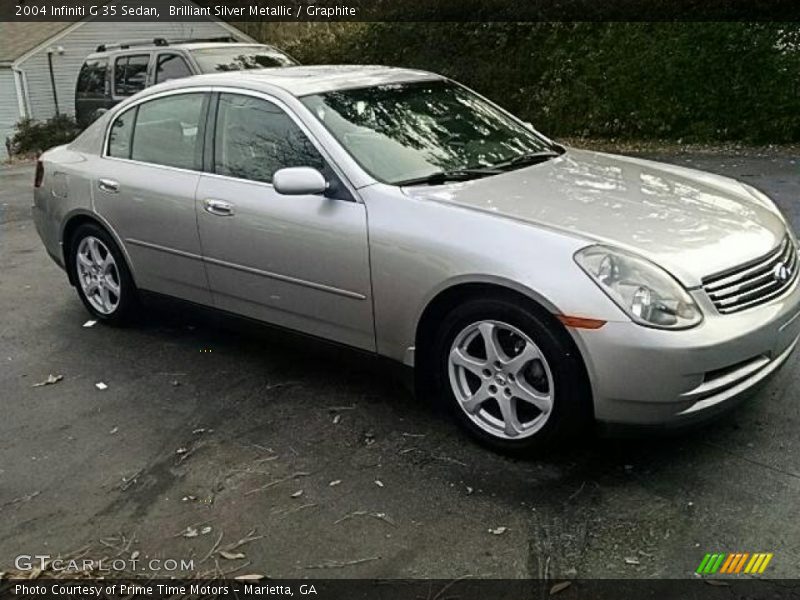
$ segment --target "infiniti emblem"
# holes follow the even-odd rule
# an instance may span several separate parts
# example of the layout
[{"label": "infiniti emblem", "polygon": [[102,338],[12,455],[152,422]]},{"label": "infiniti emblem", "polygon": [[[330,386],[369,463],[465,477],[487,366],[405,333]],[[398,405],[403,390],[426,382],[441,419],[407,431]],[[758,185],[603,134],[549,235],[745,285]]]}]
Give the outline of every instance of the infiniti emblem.
[{"label": "infiniti emblem", "polygon": [[784,263],[780,263],[775,266],[772,272],[773,276],[775,280],[781,283],[785,283],[791,277],[792,273],[789,267]]}]

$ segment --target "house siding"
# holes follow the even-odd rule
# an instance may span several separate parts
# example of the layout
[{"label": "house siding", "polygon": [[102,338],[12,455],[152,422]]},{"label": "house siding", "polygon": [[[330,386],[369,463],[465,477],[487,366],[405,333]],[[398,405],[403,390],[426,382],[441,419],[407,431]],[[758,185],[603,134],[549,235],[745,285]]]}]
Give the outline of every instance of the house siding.
[{"label": "house siding", "polygon": [[0,143],[0,160],[4,160],[7,156],[5,140],[13,135],[14,127],[20,116],[15,78],[12,69],[8,68],[0,68]]},{"label": "house siding", "polygon": [[[210,20],[203,22],[112,22],[86,21],[50,44],[53,48],[63,47],[63,54],[53,53],[53,70],[55,78],[59,111],[63,114],[74,114],[74,98],[76,81],[84,59],[89,54],[95,51],[98,44],[130,39],[213,37],[233,34],[219,23]],[[26,74],[31,118],[40,120],[49,118],[56,114],[48,64],[47,48],[43,48],[17,64]],[[245,35],[241,34],[241,40],[248,41]]]}]

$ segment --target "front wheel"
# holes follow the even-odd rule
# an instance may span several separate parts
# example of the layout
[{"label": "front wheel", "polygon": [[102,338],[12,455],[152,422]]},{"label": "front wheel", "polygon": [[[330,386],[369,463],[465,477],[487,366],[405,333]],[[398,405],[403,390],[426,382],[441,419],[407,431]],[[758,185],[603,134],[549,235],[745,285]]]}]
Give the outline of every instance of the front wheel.
[{"label": "front wheel", "polygon": [[438,395],[446,404],[461,426],[480,441],[496,449],[506,451],[529,451],[555,445],[576,434],[591,420],[591,404],[583,365],[566,333],[514,300],[502,298],[471,300],[450,312],[440,327],[435,350],[436,370],[434,377]]},{"label": "front wheel", "polygon": [[99,226],[90,223],[79,226],[71,238],[69,262],[79,296],[86,308],[96,319],[113,324],[119,324],[127,322],[132,318],[138,305],[137,293],[131,276],[121,252],[109,234]]}]

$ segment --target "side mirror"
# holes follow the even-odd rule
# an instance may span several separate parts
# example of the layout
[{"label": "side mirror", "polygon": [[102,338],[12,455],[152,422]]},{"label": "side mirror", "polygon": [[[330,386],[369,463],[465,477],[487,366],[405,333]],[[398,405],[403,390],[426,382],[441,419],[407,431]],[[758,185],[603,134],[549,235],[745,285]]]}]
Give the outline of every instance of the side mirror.
[{"label": "side mirror", "polygon": [[276,192],[285,195],[310,195],[321,194],[325,192],[327,188],[327,183],[323,175],[316,169],[309,167],[292,167],[280,169],[273,174],[273,186]]}]

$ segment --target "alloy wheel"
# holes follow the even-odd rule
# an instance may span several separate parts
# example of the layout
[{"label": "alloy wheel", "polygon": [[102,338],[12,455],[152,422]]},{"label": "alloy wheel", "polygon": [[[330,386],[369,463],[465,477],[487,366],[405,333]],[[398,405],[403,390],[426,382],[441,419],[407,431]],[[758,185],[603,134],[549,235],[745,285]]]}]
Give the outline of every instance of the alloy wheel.
[{"label": "alloy wheel", "polygon": [[499,321],[483,320],[468,325],[453,339],[448,358],[448,370],[451,387],[459,406],[473,423],[493,436],[504,439],[522,439],[534,435],[544,426],[552,412],[554,395],[553,377],[546,358],[530,337],[516,327]]},{"label": "alloy wheel", "polygon": [[119,305],[121,297],[121,287],[119,271],[113,255],[107,246],[99,239],[93,236],[86,236],[81,240],[76,253],[76,264],[78,279],[83,293],[90,304],[97,312],[103,315],[111,315]]}]

